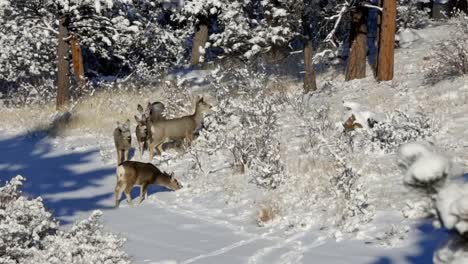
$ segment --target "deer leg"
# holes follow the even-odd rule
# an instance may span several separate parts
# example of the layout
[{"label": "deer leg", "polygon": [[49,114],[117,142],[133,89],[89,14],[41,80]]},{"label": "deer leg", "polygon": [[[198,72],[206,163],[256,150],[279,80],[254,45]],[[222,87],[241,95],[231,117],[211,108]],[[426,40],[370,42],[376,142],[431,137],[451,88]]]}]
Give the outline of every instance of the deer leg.
[{"label": "deer leg", "polygon": [[141,204],[146,197],[147,193],[147,190],[148,184],[142,184],[140,188],[140,199],[139,204]]},{"label": "deer leg", "polygon": [[120,202],[120,198],[122,194],[122,182],[118,181],[120,182],[117,182],[115,189],[115,206],[116,208],[119,207]]},{"label": "deer leg", "polygon": [[121,162],[128,160],[129,160],[129,149],[127,149],[123,151],[124,153],[124,158],[123,156],[124,160]]},{"label": "deer leg", "polygon": [[133,207],[133,204],[131,196],[131,190],[133,186],[127,183],[127,184],[124,191],[127,201],[131,207],[132,205]]},{"label": "deer leg", "polygon": [[121,162],[121,150],[117,149],[117,164],[118,166]]},{"label": "deer leg", "polygon": [[163,150],[163,146],[164,142],[160,143],[156,148],[156,149],[159,155],[162,155]]},{"label": "deer leg", "polygon": [[138,143],[139,145],[140,159],[141,161],[142,159],[144,148],[144,144],[145,144],[144,141]]},{"label": "deer leg", "polygon": [[154,145],[150,143],[148,149],[149,147],[149,159],[150,163],[152,161],[154,157],[155,147]]}]

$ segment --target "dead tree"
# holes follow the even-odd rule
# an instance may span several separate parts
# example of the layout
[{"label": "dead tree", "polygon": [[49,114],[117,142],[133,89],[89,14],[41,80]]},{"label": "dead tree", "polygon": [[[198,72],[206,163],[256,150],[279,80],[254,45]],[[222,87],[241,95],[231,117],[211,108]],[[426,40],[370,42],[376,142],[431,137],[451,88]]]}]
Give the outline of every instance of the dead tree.
[{"label": "dead tree", "polygon": [[350,41],[351,45],[350,54],[346,71],[346,81],[357,79],[366,78],[366,67],[367,45],[367,9],[363,7],[355,7],[351,12],[352,23],[351,28]]},{"label": "dead tree", "polygon": [[385,81],[393,79],[394,69],[394,48],[396,25],[396,0],[382,0],[382,5],[383,9],[381,13],[380,25],[379,34],[378,57],[377,62],[377,72],[376,76],[378,81]]},{"label": "dead tree", "polygon": [[204,18],[200,18],[196,30],[193,40],[191,59],[191,65],[198,65],[200,62],[200,57],[201,53],[200,50],[204,48],[206,43],[208,39],[208,26],[209,22],[208,19],[203,17]]},{"label": "dead tree", "polygon": [[312,40],[311,35],[312,37],[312,5],[311,1],[304,0],[303,3],[302,20],[304,48],[303,47],[304,61],[304,68],[305,72],[303,89],[305,94],[309,93],[309,92],[317,90],[316,78],[313,60],[314,53]]},{"label": "dead tree", "polygon": [[304,51],[304,65],[305,69],[304,84],[304,93],[309,93],[309,92],[317,90],[317,86],[316,82],[315,71],[313,61],[313,51],[312,40],[308,39],[305,40]]},{"label": "dead tree", "polygon": [[57,79],[57,92],[56,109],[62,111],[67,111],[70,104],[70,95],[69,88],[70,84],[69,75],[69,67],[68,52],[69,48],[68,39],[68,31],[67,26],[68,20],[65,15],[59,18],[59,27],[58,42],[57,57],[58,61],[57,68],[58,66]]}]

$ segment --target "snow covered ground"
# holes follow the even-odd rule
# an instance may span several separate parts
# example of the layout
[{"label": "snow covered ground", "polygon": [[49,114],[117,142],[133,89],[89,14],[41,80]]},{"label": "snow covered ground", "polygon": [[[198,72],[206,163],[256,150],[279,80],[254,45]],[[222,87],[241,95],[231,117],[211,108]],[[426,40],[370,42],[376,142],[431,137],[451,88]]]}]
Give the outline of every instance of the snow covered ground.
[{"label": "snow covered ground", "polygon": [[[113,209],[113,190],[115,183],[115,153],[110,131],[106,135],[76,130],[62,136],[51,138],[39,133],[32,133],[23,127],[1,121],[0,136],[0,178],[2,182],[18,174],[27,178],[24,191],[30,195],[43,197],[45,203],[61,221],[66,223],[83,218],[95,209],[103,209],[106,228],[128,238],[126,249],[136,263],[371,263],[375,264],[398,263],[431,263],[433,251],[444,238],[445,233],[432,227],[431,223],[425,220],[409,219],[403,216],[402,209],[406,202],[415,202],[418,198],[403,187],[403,175],[398,171],[384,171],[367,175],[364,179],[376,210],[375,217],[351,236],[334,229],[327,229],[327,222],[318,222],[300,227],[288,225],[288,215],[262,227],[258,226],[254,218],[258,208],[258,200],[247,197],[251,192],[240,195],[234,203],[226,196],[222,185],[224,174],[221,160],[212,160],[213,168],[219,170],[206,189],[195,188],[194,179],[190,174],[191,163],[186,159],[164,162],[159,161],[165,169],[171,169],[186,187],[176,192],[170,192],[160,187],[151,186],[149,190],[150,197],[141,205],[129,208],[124,201],[119,209]],[[345,83],[341,74],[336,79],[327,75],[318,77],[337,86],[330,96],[322,93],[311,99],[311,103],[326,99],[336,110],[342,106],[342,100],[357,102],[366,105],[375,112],[384,112],[397,108],[414,111],[422,107],[431,115],[436,115],[441,124],[435,139],[451,155],[458,157],[461,162],[468,162],[468,119],[466,115],[468,108],[468,76],[443,82],[433,87],[422,85],[423,69],[428,51],[435,42],[446,37],[449,31],[447,25],[417,31],[417,38],[407,36],[400,39],[402,46],[396,53],[395,80],[378,84],[372,78],[369,70],[368,78]],[[287,162],[302,162],[294,142],[300,140],[291,136],[289,132],[299,128],[284,115],[280,122],[285,125],[284,137],[291,140],[291,146],[284,151],[290,154]],[[394,161],[394,155],[384,155],[377,157],[371,157],[363,162],[383,164],[381,168],[391,168]],[[311,212],[301,212],[298,216],[323,221],[328,218],[315,217],[315,214],[326,214],[327,206],[319,203]],[[131,196],[136,197],[139,191],[136,187]],[[137,159],[138,153],[132,156]]]},{"label": "snow covered ground", "polygon": [[[73,220],[85,218],[93,209],[103,209],[106,228],[119,233],[128,238],[126,249],[132,256],[135,263],[307,263],[315,262],[324,263],[424,263],[431,260],[433,250],[443,235],[440,231],[435,231],[428,222],[408,221],[408,229],[401,233],[397,230],[402,225],[401,216],[388,212],[380,212],[374,223],[375,227],[395,225],[395,230],[390,229],[380,233],[381,238],[356,239],[340,241],[325,236],[316,227],[300,231],[290,231],[286,228],[258,227],[249,213],[240,209],[223,209],[223,197],[206,197],[198,199],[188,199],[184,189],[177,192],[166,192],[156,186],[149,187],[150,198],[141,205],[132,208],[123,203],[120,209],[113,209],[113,188],[115,183],[114,164],[110,162],[103,162],[100,154],[99,141],[104,139],[88,136],[79,136],[53,139],[11,135],[2,130],[0,139],[2,180],[16,174],[28,175],[24,191],[33,196],[42,196],[47,206],[52,209],[62,222],[68,223]],[[401,237],[405,239],[395,246],[387,246],[387,238],[399,241]],[[136,188],[133,193],[134,198],[138,193]]]}]

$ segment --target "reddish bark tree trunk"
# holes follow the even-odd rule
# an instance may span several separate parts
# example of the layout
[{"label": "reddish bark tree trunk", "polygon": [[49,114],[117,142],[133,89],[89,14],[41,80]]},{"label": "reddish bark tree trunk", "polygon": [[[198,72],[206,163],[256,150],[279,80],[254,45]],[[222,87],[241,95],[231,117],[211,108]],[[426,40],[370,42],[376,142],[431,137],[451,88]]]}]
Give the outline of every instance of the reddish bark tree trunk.
[{"label": "reddish bark tree trunk", "polygon": [[57,49],[58,65],[57,63],[58,70],[57,77],[58,75],[57,86],[57,92],[56,109],[62,111],[67,111],[70,103],[69,84],[69,68],[68,53],[69,47],[68,43],[66,39],[68,36],[68,31],[66,25],[66,18],[62,16],[59,20],[58,51]]},{"label": "reddish bark tree trunk", "polygon": [[82,54],[79,41],[77,37],[76,36],[72,36],[71,40],[72,60],[73,64],[74,74],[79,86],[79,96],[83,95],[82,94],[82,91],[86,85],[86,81],[84,75],[84,68]]},{"label": "reddish bark tree trunk", "polygon": [[366,78],[366,68],[367,46],[367,11],[363,8],[358,8],[352,12],[352,26],[351,30],[350,39],[351,45],[350,54],[346,71],[346,81],[357,79]]},{"label": "reddish bark tree trunk", "polygon": [[377,65],[377,81],[383,81],[392,80],[394,71],[394,48],[396,25],[396,0],[382,0],[383,4],[383,10],[381,14],[381,21],[379,33],[379,45]]}]

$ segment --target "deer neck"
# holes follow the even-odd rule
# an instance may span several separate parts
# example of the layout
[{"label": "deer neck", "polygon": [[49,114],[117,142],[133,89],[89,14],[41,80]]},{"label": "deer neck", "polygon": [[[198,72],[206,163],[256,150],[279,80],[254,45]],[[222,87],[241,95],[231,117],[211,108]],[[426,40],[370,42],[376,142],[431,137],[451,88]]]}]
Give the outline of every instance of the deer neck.
[{"label": "deer neck", "polygon": [[197,103],[194,114],[192,115],[194,120],[198,127],[200,125],[203,119],[204,115],[204,114],[200,109]]}]

